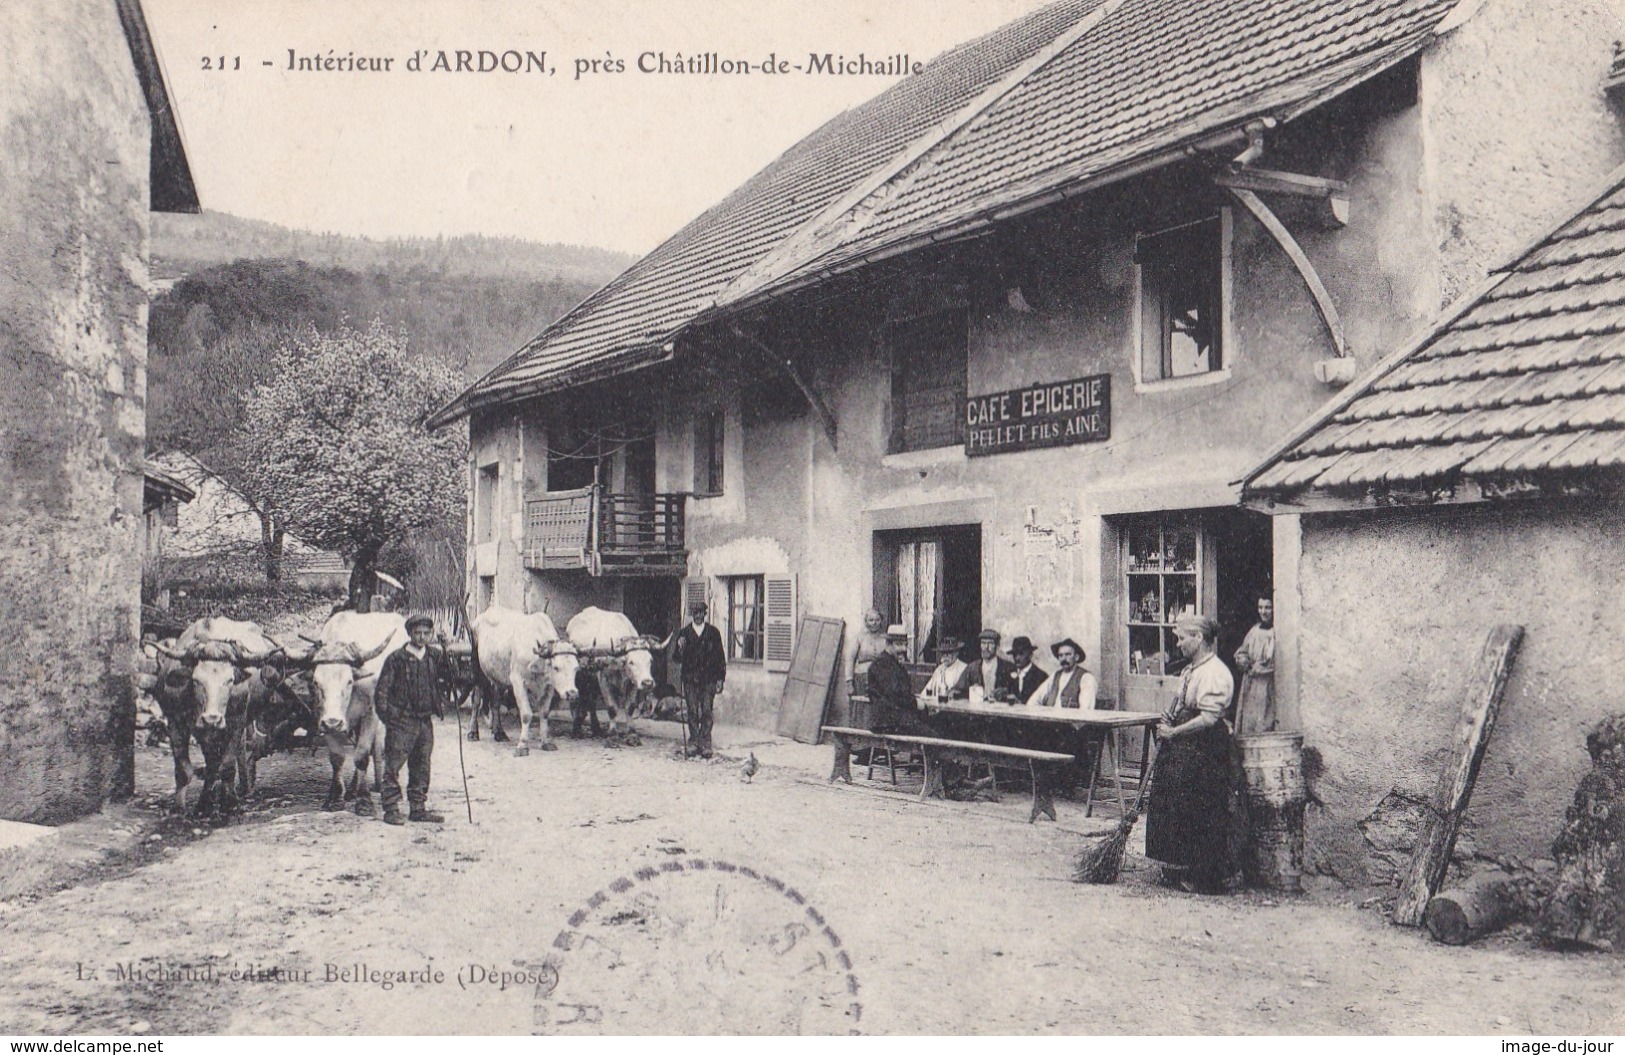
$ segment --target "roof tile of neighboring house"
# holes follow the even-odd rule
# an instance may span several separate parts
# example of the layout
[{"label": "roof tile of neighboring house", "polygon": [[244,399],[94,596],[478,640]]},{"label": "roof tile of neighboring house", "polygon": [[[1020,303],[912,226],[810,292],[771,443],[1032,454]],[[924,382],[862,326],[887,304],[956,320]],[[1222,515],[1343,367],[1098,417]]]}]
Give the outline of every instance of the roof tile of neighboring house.
[{"label": "roof tile of neighboring house", "polygon": [[834,268],[859,266],[868,255],[971,222],[988,222],[997,211],[1269,114],[1287,116],[1423,47],[1456,0],[1062,0],[953,50],[869,102],[828,122],[527,345],[430,420],[442,424],[478,406],[571,385],[665,358],[673,336],[704,316]]},{"label": "roof tile of neighboring house", "polygon": [[1625,466],[1625,168],[1610,176],[1606,190],[1554,232],[1537,241],[1486,288],[1456,307],[1413,349],[1386,361],[1251,475],[1247,492],[1281,495],[1300,491],[1448,485],[1456,481]]}]

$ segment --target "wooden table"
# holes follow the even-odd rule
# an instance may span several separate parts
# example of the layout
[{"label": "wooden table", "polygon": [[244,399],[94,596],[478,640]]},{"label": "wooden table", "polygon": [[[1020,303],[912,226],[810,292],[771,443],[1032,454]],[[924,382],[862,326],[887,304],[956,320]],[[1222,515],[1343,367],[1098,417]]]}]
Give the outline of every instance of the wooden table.
[{"label": "wooden table", "polygon": [[1122,785],[1116,734],[1121,730],[1139,728],[1142,732],[1142,768],[1140,788],[1142,798],[1152,754],[1153,732],[1162,717],[1158,713],[986,703],[974,704],[964,700],[947,700],[922,696],[918,700],[928,713],[1063,726],[1083,730],[1099,738],[1101,746],[1094,754],[1086,798],[1086,816],[1090,816],[1101,773],[1103,755],[1109,754],[1112,762],[1113,778],[1120,811],[1126,812],[1127,804]]}]

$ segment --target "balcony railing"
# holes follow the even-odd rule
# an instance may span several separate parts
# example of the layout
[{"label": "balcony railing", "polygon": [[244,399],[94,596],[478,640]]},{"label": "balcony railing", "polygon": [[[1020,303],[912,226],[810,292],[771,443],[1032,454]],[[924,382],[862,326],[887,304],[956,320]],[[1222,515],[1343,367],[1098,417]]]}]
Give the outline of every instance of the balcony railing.
[{"label": "balcony railing", "polygon": [[524,564],[534,570],[587,569],[592,575],[681,574],[686,567],[683,494],[616,494],[595,486],[567,492],[556,492],[526,500]]}]

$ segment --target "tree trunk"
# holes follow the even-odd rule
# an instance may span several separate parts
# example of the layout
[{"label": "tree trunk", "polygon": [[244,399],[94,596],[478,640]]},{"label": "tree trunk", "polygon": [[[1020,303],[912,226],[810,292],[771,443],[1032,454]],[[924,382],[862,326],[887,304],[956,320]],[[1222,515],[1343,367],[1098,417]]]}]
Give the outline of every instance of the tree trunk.
[{"label": "tree trunk", "polygon": [[1625,952],[1625,714],[1603,720],[1588,736],[1587,745],[1594,767],[1580,781],[1552,851],[1559,867],[1556,885],[1541,909],[1538,928],[1544,941],[1560,947],[1575,946]]},{"label": "tree trunk", "polygon": [[274,512],[260,511],[259,516],[262,535],[262,549],[265,575],[267,583],[280,583],[282,576],[282,564],[285,540],[285,531],[279,526]]},{"label": "tree trunk", "polygon": [[1435,940],[1452,945],[1463,945],[1507,925],[1517,917],[1519,908],[1514,889],[1515,877],[1500,871],[1489,871],[1474,876],[1459,887],[1443,891],[1428,902],[1423,922]]},{"label": "tree trunk", "polygon": [[367,544],[358,549],[354,559],[349,585],[349,590],[353,605],[357,611],[370,611],[372,596],[376,587],[377,561],[382,549],[380,544]]}]

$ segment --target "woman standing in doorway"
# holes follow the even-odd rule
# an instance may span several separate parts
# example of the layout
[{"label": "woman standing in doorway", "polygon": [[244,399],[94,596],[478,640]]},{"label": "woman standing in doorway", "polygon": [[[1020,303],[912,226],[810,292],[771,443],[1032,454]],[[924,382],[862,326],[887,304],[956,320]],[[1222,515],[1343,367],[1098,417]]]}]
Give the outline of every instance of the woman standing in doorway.
[{"label": "woman standing in doorway", "polygon": [[1228,844],[1230,825],[1230,729],[1225,716],[1235,688],[1230,670],[1215,655],[1217,623],[1205,615],[1182,615],[1176,623],[1176,645],[1188,661],[1177,694],[1155,731],[1161,745],[1154,763],[1151,798],[1147,814],[1146,855],[1164,865],[1165,880],[1193,892],[1218,892],[1230,871]]},{"label": "woman standing in doorway", "polygon": [[871,609],[864,614],[864,630],[858,635],[853,654],[852,674],[855,686],[861,686],[871,663],[881,655],[888,653],[888,645],[885,622],[879,610]]}]

